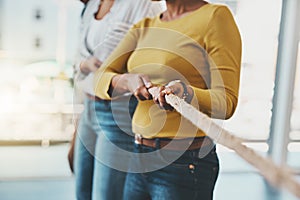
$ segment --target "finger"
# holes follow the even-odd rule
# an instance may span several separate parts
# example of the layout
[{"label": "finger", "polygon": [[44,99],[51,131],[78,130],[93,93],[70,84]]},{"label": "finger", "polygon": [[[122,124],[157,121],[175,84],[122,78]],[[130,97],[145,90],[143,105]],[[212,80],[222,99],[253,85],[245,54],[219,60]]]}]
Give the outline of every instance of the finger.
[{"label": "finger", "polygon": [[147,88],[153,87],[152,86],[152,84],[148,76],[146,75],[140,75],[141,78],[143,82],[146,87]]},{"label": "finger", "polygon": [[174,83],[174,84],[167,86],[166,87],[166,93],[168,94],[172,93],[177,95],[183,93],[184,91],[184,89],[181,83]]},{"label": "finger", "polygon": [[160,93],[158,99],[160,107],[166,110],[173,110],[173,107],[171,106],[167,103],[165,98],[166,92],[165,93],[166,88],[164,87],[160,87]]},{"label": "finger", "polygon": [[174,93],[174,91],[172,87],[173,86],[169,86],[165,87],[165,90],[164,91],[167,95],[170,94]]},{"label": "finger", "polygon": [[140,93],[144,99],[145,100],[151,100],[152,99],[152,95],[151,95],[146,87],[142,87],[140,90]]},{"label": "finger", "polygon": [[162,108],[163,107],[166,105],[165,94],[167,93],[164,92],[165,88],[166,87],[160,87],[159,89],[159,93],[158,98],[159,104]]},{"label": "finger", "polygon": [[159,104],[158,98],[160,91],[159,92],[159,87],[152,87],[148,89],[148,90],[152,97],[155,104]]},{"label": "finger", "polygon": [[95,63],[98,68],[102,65],[102,62],[99,60],[97,60],[96,63]]},{"label": "finger", "polygon": [[159,95],[160,92],[159,87],[152,87],[148,89],[149,92],[152,96],[154,100],[156,98],[157,99]]},{"label": "finger", "polygon": [[[141,100],[148,100],[152,99],[152,95],[149,93],[148,88],[146,85],[147,83],[148,87],[150,84],[150,86],[152,85],[151,82],[147,82],[148,81],[150,81],[148,77],[149,76],[144,75],[140,75],[139,78],[140,78],[139,83],[140,87],[138,88],[139,90],[139,95]],[[145,83],[146,81],[146,84]]]},{"label": "finger", "polygon": [[145,86],[141,86],[143,87],[140,87],[137,89],[136,90],[134,93],[134,96],[140,100],[149,100],[151,99],[151,95],[150,94]]}]

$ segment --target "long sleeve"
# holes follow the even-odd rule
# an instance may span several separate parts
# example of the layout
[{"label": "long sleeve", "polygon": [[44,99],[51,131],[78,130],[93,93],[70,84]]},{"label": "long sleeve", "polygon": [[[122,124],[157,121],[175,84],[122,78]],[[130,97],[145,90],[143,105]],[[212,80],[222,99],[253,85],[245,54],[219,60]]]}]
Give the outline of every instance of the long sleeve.
[{"label": "long sleeve", "polygon": [[[82,47],[82,53],[85,55],[78,56],[79,59],[77,63],[77,70],[79,70],[79,66],[83,58],[83,60],[90,56],[94,56],[102,62],[104,62],[117,46],[124,37],[128,31],[132,26],[134,24],[146,17],[151,17],[158,14],[158,13],[162,12],[163,6],[162,8],[163,3],[157,4],[152,2],[148,0],[128,0],[124,1],[115,1],[115,2],[110,11],[106,17],[99,21],[94,20],[92,14],[92,17],[87,17],[85,21],[87,25],[84,31],[86,40],[82,40],[82,44],[85,44]],[[88,76],[78,71],[77,75],[78,79],[76,80],[81,80],[80,84],[82,85],[84,91],[90,94],[94,94],[93,83],[94,73],[89,73]],[[100,0],[97,0],[96,4],[90,10],[90,15],[98,10],[92,10],[93,8],[97,8]]]},{"label": "long sleeve", "polygon": [[[103,61],[112,53],[114,49],[124,37],[128,31],[132,26],[132,25],[137,23],[141,20],[146,17],[153,17],[157,15],[162,12],[165,8],[165,1],[159,2],[152,2],[148,0],[138,0],[140,1],[132,0],[128,0],[121,3],[121,5],[126,12],[122,13],[115,14],[114,23],[109,24],[107,36],[104,41],[102,41],[98,48],[94,50],[94,55]],[[99,55],[99,51],[104,51],[102,50],[106,50],[100,54]],[[120,11],[114,10],[115,13]]]},{"label": "long sleeve", "polygon": [[238,100],[239,83],[240,77],[241,53],[241,38],[239,32],[232,15],[227,7],[219,7],[213,15],[208,26],[206,35],[204,39],[205,49],[207,50],[208,56],[211,60],[210,65],[210,85],[208,89],[193,88],[198,101],[200,110],[214,118],[227,119],[232,116],[236,108]]},{"label": "long sleeve", "polygon": [[[134,26],[130,29],[131,26],[146,17],[153,17],[157,15],[162,12],[165,8],[165,2],[152,2],[148,0],[139,0],[138,2],[135,0],[130,1],[125,1],[123,6],[127,6],[127,12],[121,16],[123,20],[115,24],[115,26],[111,29],[110,33],[101,46],[100,50],[104,48],[106,51],[105,56],[105,61],[101,67],[96,73],[94,78],[95,94],[101,98],[106,99],[110,99],[110,97],[107,93],[113,76],[119,73],[127,72],[127,61],[131,54],[135,49],[137,41],[138,35],[138,31],[137,26]],[[95,51],[96,56],[98,51]],[[116,50],[113,48],[117,46]]]},{"label": "long sleeve", "polygon": [[83,74],[80,69],[80,65],[82,61],[87,59],[88,57],[92,56],[92,53],[87,49],[86,44],[86,40],[85,42],[88,27],[92,19],[93,15],[96,11],[99,3],[99,0],[89,0],[85,7],[85,9],[82,16],[81,17],[80,32],[79,45],[75,60],[74,67],[74,80],[79,81],[80,81],[86,78],[86,74]]},{"label": "long sleeve", "polygon": [[113,52],[106,60],[101,67],[102,68],[99,68],[95,74],[94,81],[94,89],[95,95],[103,99],[109,99],[111,98],[108,92],[111,82],[112,79],[115,75],[127,72],[127,63],[128,59],[133,51],[135,50],[137,42],[138,36],[137,30],[135,26],[131,28],[124,38],[119,44]]}]

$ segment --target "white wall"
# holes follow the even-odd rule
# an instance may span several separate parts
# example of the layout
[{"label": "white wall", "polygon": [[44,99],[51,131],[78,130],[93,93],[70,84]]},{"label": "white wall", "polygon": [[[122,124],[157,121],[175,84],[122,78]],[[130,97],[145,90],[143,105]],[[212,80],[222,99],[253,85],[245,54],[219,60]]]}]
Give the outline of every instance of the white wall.
[{"label": "white wall", "polygon": [[[64,2],[57,0],[1,0],[2,4],[0,8],[1,17],[2,25],[1,23],[2,37],[2,48],[5,53],[5,58],[19,59],[29,61],[48,59],[55,59],[56,57],[58,34],[58,23],[60,19],[58,18],[59,10],[59,3]],[[83,5],[78,1],[72,0],[63,0],[69,2],[66,8],[67,18],[66,33],[67,35],[65,44],[66,45],[66,61],[73,61],[77,48],[77,44],[79,31],[80,13]],[[41,16],[40,20],[36,20],[35,16],[36,14],[36,10],[41,10]],[[36,38],[40,38],[40,48],[35,47],[35,42]]]}]

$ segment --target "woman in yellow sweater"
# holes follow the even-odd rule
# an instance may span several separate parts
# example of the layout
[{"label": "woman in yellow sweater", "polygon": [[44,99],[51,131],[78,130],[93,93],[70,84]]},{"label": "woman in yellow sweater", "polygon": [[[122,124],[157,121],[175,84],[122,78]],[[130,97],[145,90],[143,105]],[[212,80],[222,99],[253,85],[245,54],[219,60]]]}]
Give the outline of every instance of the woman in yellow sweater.
[{"label": "woman in yellow sweater", "polygon": [[[108,99],[115,98],[126,93],[131,93],[135,95],[139,102],[133,118],[133,131],[136,135],[135,140],[135,151],[140,154],[134,155],[131,170],[126,179],[125,199],[212,199],[214,186],[218,176],[219,166],[214,143],[206,137],[204,132],[198,129],[186,120],[169,105],[165,102],[165,94],[173,93],[181,97],[212,118],[227,119],[232,116],[237,105],[239,84],[241,57],[241,38],[232,14],[226,6],[211,4],[201,0],[167,0],[167,10],[155,18],[146,18],[135,25],[96,74],[95,83],[95,94],[101,98]],[[155,88],[156,94],[150,93],[150,88]]]}]

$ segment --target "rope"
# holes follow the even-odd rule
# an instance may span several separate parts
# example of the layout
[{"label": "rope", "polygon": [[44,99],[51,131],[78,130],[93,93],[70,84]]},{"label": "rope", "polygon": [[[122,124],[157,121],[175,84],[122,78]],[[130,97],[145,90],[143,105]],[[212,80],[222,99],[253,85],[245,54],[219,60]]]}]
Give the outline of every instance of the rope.
[{"label": "rope", "polygon": [[[199,111],[179,97],[172,94],[168,94],[170,95],[166,95],[166,102],[172,106],[178,112],[187,119],[200,129],[205,132],[207,136],[214,140],[215,142],[233,150],[242,158],[258,170],[261,174],[269,183],[275,187],[280,188],[284,188],[286,189],[299,198],[300,198],[300,184],[295,179],[292,172],[293,171],[286,167],[280,167],[275,164],[270,158],[265,158],[258,154],[252,149],[246,146],[242,143],[243,139],[233,135],[218,125],[213,120],[203,113]],[[151,93],[151,90],[148,91]]]}]

